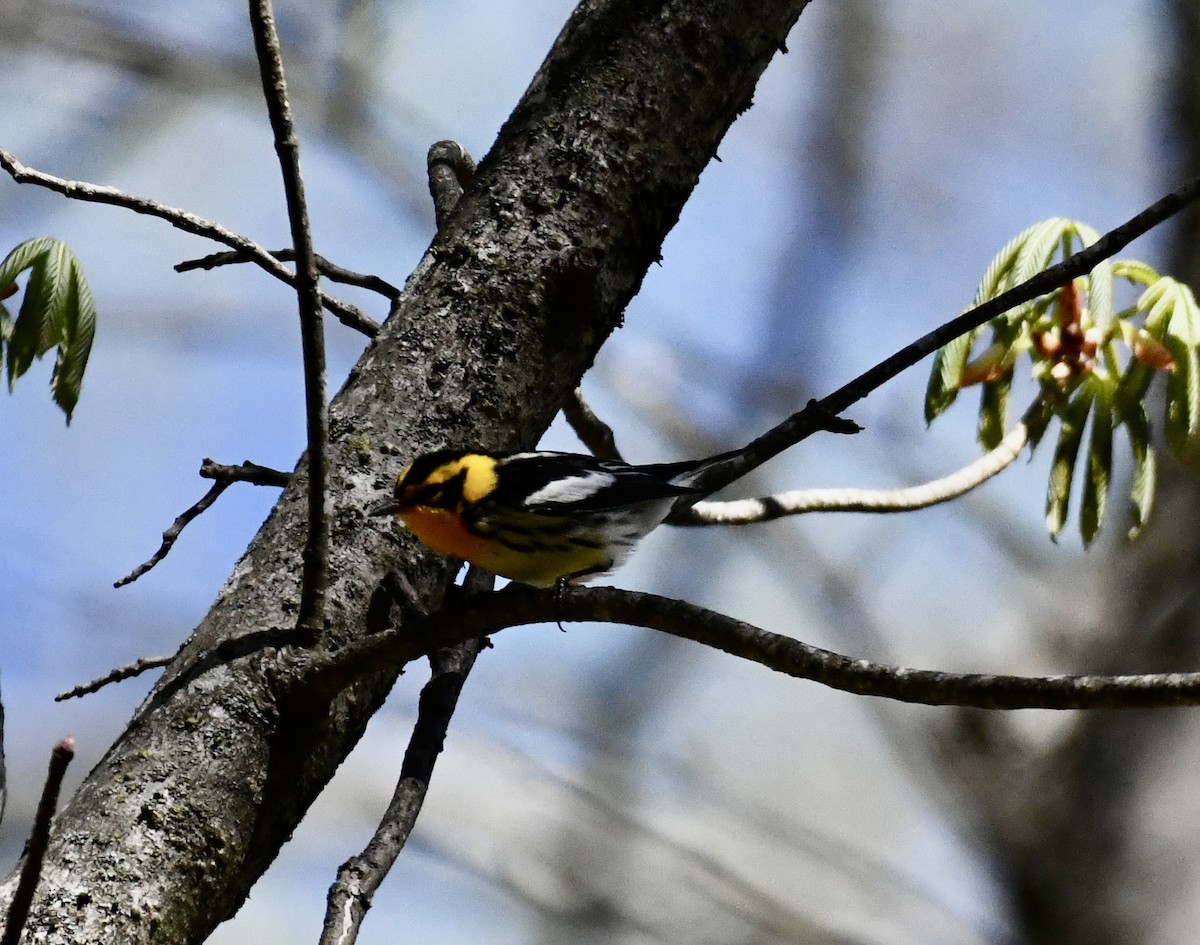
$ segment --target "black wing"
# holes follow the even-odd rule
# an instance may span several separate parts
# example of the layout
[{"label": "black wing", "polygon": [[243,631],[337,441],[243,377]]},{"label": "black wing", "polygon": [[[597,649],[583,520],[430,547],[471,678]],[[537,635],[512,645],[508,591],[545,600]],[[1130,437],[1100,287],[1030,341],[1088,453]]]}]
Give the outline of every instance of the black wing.
[{"label": "black wing", "polygon": [[671,474],[690,468],[691,464],[667,464],[656,467],[635,467],[619,461],[602,460],[583,454],[538,452],[512,455],[503,459],[498,466],[499,487],[495,497],[536,510],[552,513],[566,506],[582,511],[595,511],[675,497],[691,493],[693,489],[670,482]]}]

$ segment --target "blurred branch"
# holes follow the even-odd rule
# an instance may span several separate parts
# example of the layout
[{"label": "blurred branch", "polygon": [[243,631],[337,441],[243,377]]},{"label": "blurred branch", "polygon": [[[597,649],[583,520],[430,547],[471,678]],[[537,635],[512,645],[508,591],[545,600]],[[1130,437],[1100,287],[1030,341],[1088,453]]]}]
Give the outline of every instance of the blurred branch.
[{"label": "blurred branch", "polygon": [[991,709],[1043,708],[1048,709],[1138,708],[1200,705],[1200,672],[1094,675],[1025,676],[944,672],[885,665],[850,658],[676,599],[612,588],[569,587],[540,590],[513,585],[499,592],[452,603],[427,617],[416,617],[401,628],[354,642],[329,655],[316,657],[302,670],[295,684],[326,695],[386,666],[398,667],[441,646],[498,632],[508,627],[557,620],[614,623],[650,628],[701,643],[796,678],[808,679],[842,691],[928,705],[952,705]]},{"label": "blurred branch", "polygon": [[913,511],[952,500],[977,487],[1008,467],[1018,458],[1030,438],[1028,422],[1023,420],[1006,435],[999,445],[966,466],[944,477],[912,487],[892,489],[818,488],[795,490],[764,497],[724,501],[702,501],[681,512],[671,523],[678,525],[740,525],[767,521],[787,516],[817,512],[856,512],[889,513]]},{"label": "blurred branch", "polygon": [[[294,288],[297,284],[295,274],[259,244],[218,224],[181,209],[172,207],[151,199],[129,194],[114,187],[64,179],[25,166],[13,154],[0,147],[0,166],[18,183],[38,185],[72,199],[121,207],[140,214],[156,217],[185,232],[224,244],[240,252],[266,272]],[[372,337],[378,332],[379,325],[352,307],[322,293],[321,302],[344,324]]]},{"label": "blurred branch", "polygon": [[[1035,945],[1121,945],[1167,941],[1194,907],[1195,835],[1177,826],[1193,821],[1196,804],[1193,777],[1184,759],[1194,756],[1194,718],[1174,712],[1090,713],[1054,730],[1052,739],[1002,716],[954,712],[931,738],[947,782],[954,786],[964,810],[960,818],[974,827],[1004,879],[1015,925],[1012,938]],[[1165,463],[1160,466],[1156,514],[1137,541],[1109,556],[1095,587],[1080,594],[1077,578],[1059,579],[1050,592],[1061,612],[1038,638],[1066,658],[1098,669],[1196,665],[1200,659],[1200,598],[1196,576],[1200,561],[1200,537],[1192,526],[1200,509],[1200,482],[1186,463]],[[1200,75],[1195,66],[1200,46],[1200,7],[1192,0],[1170,0],[1158,10],[1160,80],[1154,90],[1159,180],[1171,180],[1200,166]],[[1200,204],[1177,216],[1162,248],[1170,259],[1164,269],[1194,287],[1200,284]],[[1045,621],[1043,608],[1024,600],[1026,611]]]},{"label": "blurred branch", "polygon": [[52,752],[49,768],[26,849],[18,883],[10,904],[0,945],[18,945],[28,917],[29,911],[40,877],[63,779],[67,768],[74,756],[75,748],[74,740],[69,736],[58,743]]},{"label": "blurred branch", "polygon": [[306,490],[308,513],[306,541],[302,556],[302,578],[298,625],[315,630],[323,627],[329,568],[329,520],[326,507],[329,477],[328,436],[328,405],[325,346],[319,278],[300,167],[299,143],[293,120],[271,0],[249,0],[250,21],[269,119],[281,170],[292,242],[296,255],[296,279],[303,362],[307,443],[307,475]]},{"label": "blurred branch", "polygon": [[612,428],[594,413],[584,398],[581,388],[576,388],[563,404],[564,417],[575,433],[593,455],[600,459],[622,459]]}]

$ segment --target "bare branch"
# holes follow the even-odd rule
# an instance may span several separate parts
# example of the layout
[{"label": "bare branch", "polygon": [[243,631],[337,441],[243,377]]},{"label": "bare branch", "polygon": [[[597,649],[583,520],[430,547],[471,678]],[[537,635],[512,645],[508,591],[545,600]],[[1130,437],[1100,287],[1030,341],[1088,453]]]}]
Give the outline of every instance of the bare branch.
[{"label": "bare branch", "polygon": [[[218,224],[181,209],[147,198],[129,194],[114,187],[61,178],[27,167],[8,151],[0,147],[0,165],[17,183],[34,184],[73,199],[121,207],[140,214],[156,217],[185,232],[224,244],[240,252],[266,272],[293,287],[297,285],[295,274],[261,245]],[[322,295],[322,302],[342,323],[371,337],[378,333],[380,326],[357,310],[331,297]]]},{"label": "bare branch", "polygon": [[892,489],[822,488],[794,490],[764,497],[724,501],[702,501],[683,511],[671,520],[674,525],[742,525],[813,512],[857,512],[890,513],[912,511],[949,501],[977,487],[1009,466],[1016,460],[1030,439],[1030,429],[1024,419],[1010,431],[997,446],[966,466],[944,477],[912,487]]},{"label": "bare branch", "polygon": [[175,658],[173,656],[143,657],[132,663],[114,668],[105,675],[55,695],[54,701],[59,702],[93,693],[110,684],[133,678],[148,670],[165,667]]},{"label": "bare branch", "polygon": [[322,310],[316,263],[300,165],[299,146],[289,103],[279,40],[273,16],[271,0],[249,0],[249,15],[268,113],[281,170],[293,246],[296,254],[296,288],[298,299],[304,374],[308,470],[307,487],[308,509],[307,538],[302,558],[303,566],[298,625],[316,630],[323,626],[328,579],[329,529],[326,501],[329,472],[328,445],[328,404]]},{"label": "bare branch", "polygon": [[514,585],[499,592],[454,603],[427,617],[415,618],[401,628],[358,641],[330,655],[312,660],[301,680],[321,692],[330,686],[334,691],[387,665],[400,666],[442,645],[492,634],[511,626],[560,620],[614,623],[646,627],[698,642],[762,665],[777,672],[852,693],[921,704],[965,706],[989,709],[1110,709],[1200,705],[1200,672],[1111,675],[1068,675],[1034,676],[943,672],[886,665],[853,659],[678,600],[612,588],[569,587],[542,591]]},{"label": "bare branch", "polygon": [[148,559],[124,577],[114,582],[114,588],[118,588],[134,582],[154,567],[166,557],[184,528],[213,504],[231,483],[231,481],[217,481],[203,497],[177,517],[169,528],[162,533],[162,542],[158,550]]},{"label": "bare branch", "polygon": [[206,457],[202,462],[199,472],[200,477],[219,481],[228,484],[239,481],[246,482],[258,486],[285,487],[289,482],[292,474],[254,463],[248,460],[237,466],[219,464]]},{"label": "bare branch", "polygon": [[39,882],[52,824],[64,775],[74,755],[75,745],[72,737],[66,737],[53,748],[48,772],[30,836],[27,842],[24,861],[17,886],[10,904],[0,945],[17,945],[25,926],[36,888]]},{"label": "bare branch", "polygon": [[[327,897],[327,910],[320,945],[351,945],[357,938],[359,929],[375,893],[390,871],[409,837],[421,809],[461,691],[479,653],[489,645],[487,638],[477,638],[435,651],[430,656],[432,675],[420,694],[417,718],[405,755],[396,789],[375,834],[362,852],[343,863]],[[462,587],[466,593],[487,593],[494,584],[494,576],[472,566]]]},{"label": "bare branch", "polygon": [[1199,175],[1062,262],[1036,274],[1021,284],[947,322],[905,347],[820,401],[814,401],[753,441],[726,462],[712,468],[695,483],[704,494],[711,494],[819,430],[830,429],[828,421],[951,340],[1020,304],[1055,290],[1114,255],[1134,240],[1200,198],[1200,179]]},{"label": "bare branch", "polygon": [[[318,271],[323,276],[333,281],[366,289],[394,301],[401,293],[400,289],[378,276],[360,273],[334,263],[319,254],[315,254]],[[222,252],[180,262],[174,266],[175,271],[180,273],[197,270],[211,270],[222,266],[254,262],[247,254],[236,250]],[[296,256],[292,248],[269,249],[270,254],[281,261],[294,261]],[[375,324],[374,330],[366,333],[372,336],[377,333],[379,325]],[[360,313],[362,319],[368,322],[372,321],[368,316]],[[341,303],[349,309],[359,310],[347,303]],[[327,298],[322,296],[328,309]]]},{"label": "bare branch", "polygon": [[622,458],[616,443],[614,433],[610,426],[594,413],[584,398],[582,388],[576,388],[563,404],[563,414],[569,425],[591,453],[599,459],[613,459],[618,460]]},{"label": "bare branch", "polygon": [[127,575],[114,583],[116,589],[135,581],[163,560],[168,554],[184,528],[215,503],[224,490],[235,482],[244,481],[254,485],[283,487],[290,481],[290,474],[246,461],[240,466],[227,466],[216,463],[205,457],[199,471],[201,477],[214,480],[214,485],[201,499],[178,516],[167,530],[163,532],[160,548],[150,558]]}]

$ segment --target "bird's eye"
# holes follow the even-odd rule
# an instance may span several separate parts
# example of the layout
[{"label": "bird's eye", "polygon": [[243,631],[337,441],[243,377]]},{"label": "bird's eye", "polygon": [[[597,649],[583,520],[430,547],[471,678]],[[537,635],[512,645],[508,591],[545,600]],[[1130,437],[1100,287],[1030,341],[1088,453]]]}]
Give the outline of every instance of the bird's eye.
[{"label": "bird's eye", "polygon": [[432,507],[437,507],[445,504],[445,492],[443,484],[439,483],[438,484],[428,485],[415,491],[412,497],[413,504]]}]

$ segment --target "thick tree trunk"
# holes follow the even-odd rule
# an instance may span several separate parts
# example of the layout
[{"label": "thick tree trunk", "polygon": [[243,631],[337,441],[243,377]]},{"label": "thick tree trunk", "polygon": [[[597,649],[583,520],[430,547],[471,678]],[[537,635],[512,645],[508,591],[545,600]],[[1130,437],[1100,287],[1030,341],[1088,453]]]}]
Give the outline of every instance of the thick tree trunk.
[{"label": "thick tree trunk", "polygon": [[[334,400],[331,416],[331,587],[323,649],[377,628],[386,621],[385,575],[400,570],[431,604],[448,578],[445,564],[363,514],[413,452],[455,443],[494,448],[532,445],[615,326],[729,125],[749,104],[757,80],[807,1],[609,0],[583,3],[568,23],[444,232],[439,236],[407,286],[403,302]],[[305,522],[304,463],[179,658],[59,817],[30,925],[43,943],[199,942],[237,909],[358,737],[394,681],[391,671],[365,681],[329,704],[284,697],[306,645],[293,636]]]}]

